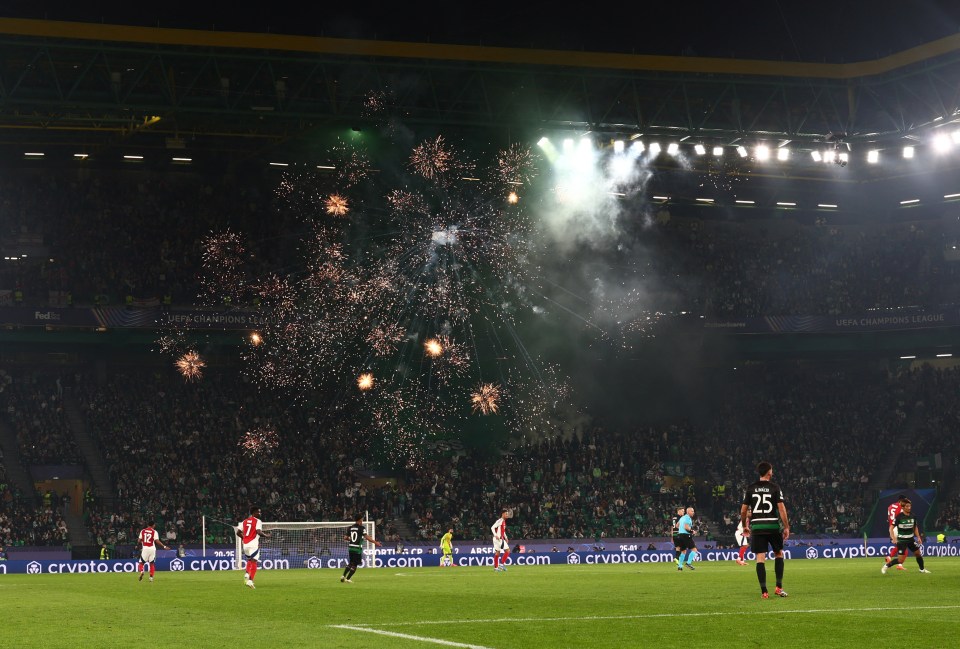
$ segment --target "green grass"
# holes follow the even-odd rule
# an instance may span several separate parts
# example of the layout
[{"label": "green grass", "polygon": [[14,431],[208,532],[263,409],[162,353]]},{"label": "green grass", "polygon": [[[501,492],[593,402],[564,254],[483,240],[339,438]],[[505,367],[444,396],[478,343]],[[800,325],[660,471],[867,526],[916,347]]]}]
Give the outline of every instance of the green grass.
[{"label": "green grass", "polygon": [[960,646],[960,559],[932,558],[926,563],[932,574],[919,574],[913,558],[907,560],[908,571],[880,575],[880,559],[787,561],[785,583],[790,598],[761,601],[754,568],[727,563],[700,563],[696,572],[678,573],[671,564],[513,567],[505,574],[486,568],[363,569],[350,585],[338,583],[339,572],[328,570],[259,571],[255,592],[243,587],[241,572],[158,573],[155,583],[137,583],[135,575],[0,575],[0,609],[3,613],[3,639],[12,647],[232,647],[379,647],[428,649],[442,644],[333,627],[347,625],[494,649],[540,649],[550,647],[735,647],[818,648],[904,645],[919,648]]}]

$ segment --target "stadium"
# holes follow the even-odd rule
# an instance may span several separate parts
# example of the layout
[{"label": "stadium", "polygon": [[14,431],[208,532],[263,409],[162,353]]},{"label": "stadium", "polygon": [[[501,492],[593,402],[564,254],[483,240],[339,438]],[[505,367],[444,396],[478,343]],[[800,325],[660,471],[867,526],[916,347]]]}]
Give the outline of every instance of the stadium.
[{"label": "stadium", "polygon": [[957,645],[960,580],[960,206],[960,12],[923,1],[910,10],[874,3],[868,21],[847,6],[788,5],[778,0],[771,15],[747,20],[726,8],[593,9],[575,17],[541,16],[533,7],[274,8],[267,18],[205,8],[10,9],[0,20],[0,588],[8,635],[18,647],[126,647],[146,641],[182,647],[228,647],[247,640],[283,647],[465,647],[479,649],[651,646],[725,647],[774,642],[783,647],[876,646],[903,622],[921,647]]}]

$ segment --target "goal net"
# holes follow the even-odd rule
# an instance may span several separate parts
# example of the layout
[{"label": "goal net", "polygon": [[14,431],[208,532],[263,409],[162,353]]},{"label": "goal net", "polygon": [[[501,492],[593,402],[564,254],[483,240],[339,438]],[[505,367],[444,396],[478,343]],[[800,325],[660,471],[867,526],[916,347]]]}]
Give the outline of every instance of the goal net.
[{"label": "goal net", "polygon": [[[267,568],[344,568],[348,562],[347,529],[354,523],[339,521],[335,522],[263,522],[263,531],[271,533],[269,538],[261,537],[258,563]],[[241,540],[236,537],[235,566],[238,570],[243,568],[245,560],[242,553]],[[374,545],[364,539],[364,565],[368,564]],[[365,520],[364,525],[367,536],[375,538],[375,522]]]}]

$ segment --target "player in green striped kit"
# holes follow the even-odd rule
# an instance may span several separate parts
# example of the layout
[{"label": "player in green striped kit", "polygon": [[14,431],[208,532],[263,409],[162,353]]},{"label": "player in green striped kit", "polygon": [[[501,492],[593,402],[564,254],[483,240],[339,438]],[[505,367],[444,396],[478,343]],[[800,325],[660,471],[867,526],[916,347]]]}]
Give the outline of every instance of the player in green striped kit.
[{"label": "player in green striped kit", "polygon": [[897,562],[902,566],[908,549],[912,551],[920,568],[919,572],[929,574],[924,565],[924,559],[920,550],[920,545],[923,541],[923,535],[920,530],[918,522],[912,513],[912,502],[906,498],[902,503],[902,512],[896,516],[894,523],[889,526],[891,542],[896,545],[897,551],[896,557],[891,557],[881,570],[883,574]]}]

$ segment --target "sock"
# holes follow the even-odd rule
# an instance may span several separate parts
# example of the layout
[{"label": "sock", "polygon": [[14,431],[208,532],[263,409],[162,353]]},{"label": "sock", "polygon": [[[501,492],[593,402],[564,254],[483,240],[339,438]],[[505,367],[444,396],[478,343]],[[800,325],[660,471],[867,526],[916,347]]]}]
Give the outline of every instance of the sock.
[{"label": "sock", "polygon": [[920,570],[924,570],[924,561],[923,556],[917,553],[915,553],[915,558],[919,566]]},{"label": "sock", "polygon": [[889,550],[889,555],[891,558],[896,556],[898,547],[897,549],[896,545],[895,545]]},{"label": "sock", "polygon": [[765,593],[767,592],[765,563],[758,562],[756,565],[756,570],[758,579],[762,592]]},{"label": "sock", "polygon": [[350,566],[349,565],[344,569],[342,577],[347,578],[348,578],[350,570]]},{"label": "sock", "polygon": [[355,573],[357,568],[356,568],[352,566],[349,569],[349,574],[346,579],[351,579],[352,577]]},{"label": "sock", "polygon": [[689,563],[689,559],[691,554],[691,550],[686,550],[683,555],[681,562],[681,564],[684,563]]},{"label": "sock", "polygon": [[741,546],[739,552],[739,559],[742,561],[744,557],[746,549],[747,546]]},{"label": "sock", "polygon": [[888,560],[885,565],[887,568],[892,567],[896,562],[892,558]]},{"label": "sock", "polygon": [[144,568],[144,564],[141,562],[139,562],[138,565],[138,571],[139,573],[143,573]]},{"label": "sock", "polygon": [[501,565],[505,565],[510,553],[509,550],[504,552],[502,557],[501,560]]},{"label": "sock", "polygon": [[687,565],[692,565],[692,563],[696,556],[697,552],[697,550],[693,549],[695,550],[691,550],[688,552],[687,561]]},{"label": "sock", "polygon": [[494,566],[495,568],[499,567],[499,553],[495,553],[494,556]]},{"label": "sock", "polygon": [[155,573],[155,567],[154,563],[150,563],[149,575],[152,579]]},{"label": "sock", "polygon": [[248,563],[249,571],[249,578],[252,582],[254,580],[257,569],[257,560],[252,560]]},{"label": "sock", "polygon": [[681,551],[675,549],[675,559],[679,564],[680,554],[681,556]]},{"label": "sock", "polygon": [[784,560],[781,556],[780,558],[775,558],[775,565],[776,585],[778,588],[782,587],[783,576],[784,572]]}]

